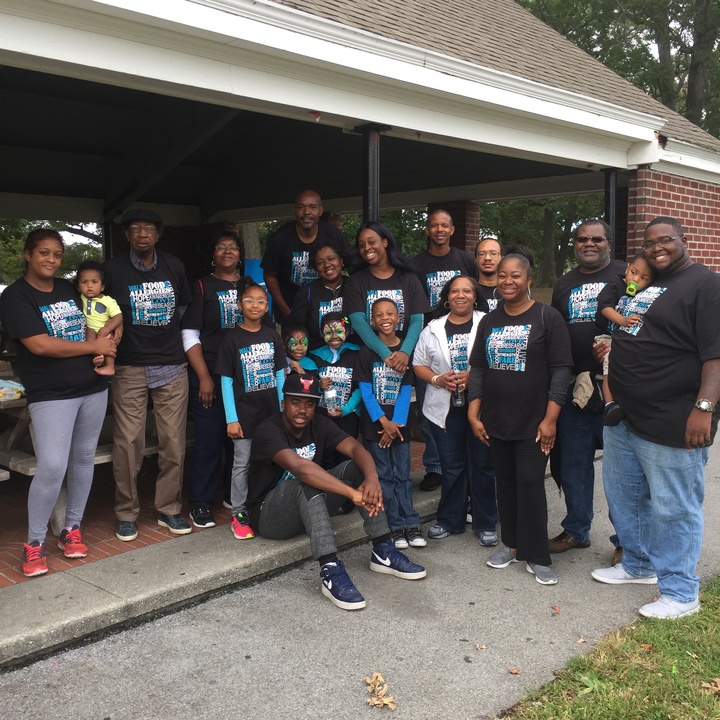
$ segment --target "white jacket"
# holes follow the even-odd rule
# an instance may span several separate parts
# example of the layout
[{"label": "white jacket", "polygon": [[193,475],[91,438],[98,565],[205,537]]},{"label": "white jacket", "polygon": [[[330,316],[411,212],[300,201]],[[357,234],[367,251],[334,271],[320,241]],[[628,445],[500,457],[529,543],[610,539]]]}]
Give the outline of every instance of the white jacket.
[{"label": "white jacket", "polygon": [[[434,374],[445,374],[451,371],[450,360],[450,355],[445,328],[448,315],[445,315],[430,322],[421,333],[413,354],[413,366],[424,366],[430,368]],[[423,414],[433,423],[444,429],[446,417],[450,409],[451,393],[442,388],[437,388],[428,382],[422,410]],[[468,350],[468,358],[473,347],[479,322],[485,313],[474,310],[472,327],[469,339]]]}]

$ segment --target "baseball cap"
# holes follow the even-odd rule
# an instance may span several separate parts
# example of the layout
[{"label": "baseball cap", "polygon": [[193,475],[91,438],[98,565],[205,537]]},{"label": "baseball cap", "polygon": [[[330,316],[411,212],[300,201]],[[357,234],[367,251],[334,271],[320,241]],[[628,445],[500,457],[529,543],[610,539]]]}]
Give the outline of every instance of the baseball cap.
[{"label": "baseball cap", "polygon": [[321,397],[318,379],[315,376],[303,374],[291,373],[286,379],[283,388],[283,393],[285,396],[290,395],[308,397],[318,399]]}]

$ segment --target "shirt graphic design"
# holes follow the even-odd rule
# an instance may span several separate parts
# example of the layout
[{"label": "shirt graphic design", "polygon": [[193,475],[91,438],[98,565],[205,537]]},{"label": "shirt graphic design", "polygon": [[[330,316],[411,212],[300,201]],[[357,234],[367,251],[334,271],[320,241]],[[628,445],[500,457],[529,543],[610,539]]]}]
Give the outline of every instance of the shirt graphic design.
[{"label": "shirt graphic design", "polygon": [[132,325],[155,326],[163,326],[168,325],[174,316],[176,305],[175,293],[171,281],[158,281],[156,282],[147,282],[129,287],[129,295],[132,321]]},{"label": "shirt graphic design", "polygon": [[431,309],[435,309],[439,303],[440,293],[445,284],[453,278],[461,274],[459,270],[445,270],[426,274],[426,286]]},{"label": "shirt graphic design", "polygon": [[488,307],[489,311],[492,311],[496,309],[498,303],[498,299],[496,298],[491,298],[486,300]]},{"label": "shirt graphic design", "polygon": [[493,328],[486,342],[486,356],[488,368],[498,370],[506,370],[524,372],[526,368],[526,363],[528,340],[532,324],[525,325],[515,325]]},{"label": "shirt graphic design", "polygon": [[216,294],[219,306],[220,320],[220,327],[223,329],[232,328],[243,320],[242,314],[238,308],[237,301],[237,289],[217,290]]},{"label": "shirt graphic design", "polygon": [[301,251],[299,252],[293,252],[291,270],[290,283],[297,285],[307,285],[319,277],[315,269],[310,266],[309,255],[309,251]]},{"label": "shirt graphic design", "polygon": [[323,301],[319,301],[318,320],[318,327],[322,335],[322,323],[325,315],[331,312],[342,312],[343,306],[343,297],[338,297],[331,300]]},{"label": "shirt graphic design", "polygon": [[[326,366],[319,370],[319,379],[331,378],[332,382],[332,388],[336,390],[337,396],[336,403],[341,407],[347,403],[350,397],[352,390],[352,383],[353,369],[348,367],[334,366]],[[324,394],[327,390],[323,392],[323,396],[319,402],[320,407],[327,408]]]},{"label": "shirt graphic design", "polygon": [[[314,458],[316,451],[316,443],[311,443],[308,445],[297,448],[291,448],[296,454],[302,458],[312,461]],[[297,477],[286,469],[282,474],[277,483],[278,485],[285,480]]]},{"label": "shirt graphic design", "polygon": [[466,371],[468,368],[468,353],[469,333],[459,333],[451,336],[447,339],[450,356],[450,366],[455,373]]},{"label": "shirt graphic design", "polygon": [[275,357],[274,342],[252,344],[238,350],[243,381],[244,392],[248,393],[276,387],[275,371],[274,369]]},{"label": "shirt graphic design", "polygon": [[366,318],[369,324],[371,317],[371,311],[374,302],[381,298],[385,298],[393,300],[397,304],[400,320],[397,330],[402,332],[405,315],[405,309],[402,289],[381,289],[379,290],[368,290],[366,304]]},{"label": "shirt graphic design", "polygon": [[372,373],[373,394],[379,405],[393,405],[396,403],[404,374],[389,367],[383,362],[374,362]]},{"label": "shirt graphic design", "polygon": [[86,323],[82,311],[73,300],[67,300],[39,307],[45,325],[50,336],[73,341],[84,341],[86,336]]},{"label": "shirt graphic design", "polygon": [[[650,307],[667,288],[654,286],[647,288],[639,293],[633,298],[629,298],[623,313],[626,317],[633,315],[644,315]],[[632,327],[620,327],[618,328],[634,336],[638,334],[643,325],[642,318],[637,324]]]},{"label": "shirt graphic design", "polygon": [[571,289],[568,300],[568,321],[570,324],[586,322],[595,322],[598,306],[598,295],[605,286],[605,282],[585,283],[584,285]]}]

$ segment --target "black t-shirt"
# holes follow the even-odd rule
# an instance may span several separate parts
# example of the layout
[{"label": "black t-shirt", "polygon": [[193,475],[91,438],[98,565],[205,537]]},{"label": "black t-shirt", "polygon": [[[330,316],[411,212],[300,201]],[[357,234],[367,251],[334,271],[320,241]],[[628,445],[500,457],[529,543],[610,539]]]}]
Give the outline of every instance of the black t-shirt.
[{"label": "black t-shirt", "polygon": [[614,333],[617,328],[617,325],[607,320],[603,315],[601,311],[606,308],[610,308],[616,310],[622,314],[622,310],[618,306],[621,298],[625,297],[626,302],[629,298],[625,295],[627,284],[623,275],[617,275],[609,281],[598,296],[598,307],[595,326],[596,328],[596,334],[610,333]]},{"label": "black t-shirt", "polygon": [[[502,298],[496,286],[487,286],[480,284],[480,293],[482,297],[487,303],[487,313],[493,310],[497,307],[498,303],[502,301]],[[483,308],[477,308],[481,310]]]},{"label": "black t-shirt", "polygon": [[[358,354],[355,375],[358,383],[364,382],[371,383],[373,394],[384,414],[388,419],[392,421],[398,395],[402,385],[413,385],[414,374],[410,365],[405,373],[401,373],[388,366],[376,353],[366,346],[362,346]],[[383,429],[380,420],[373,422],[363,402],[361,408],[361,432],[364,439],[374,443],[379,441],[379,434]],[[410,430],[407,426],[402,434],[403,438],[402,442],[410,442]],[[401,344],[389,348],[391,353],[400,349]]]},{"label": "black t-shirt", "polygon": [[180,260],[174,256],[156,249],[157,264],[153,270],[140,271],[132,264],[128,251],[107,260],[104,266],[106,292],[118,302],[123,314],[123,336],[118,348],[116,364],[136,366],[161,365],[180,365],[186,362],[180,331],[180,317],[177,311],[179,306],[188,306],[192,298],[184,267]]},{"label": "black t-shirt", "polygon": [[625,273],[625,263],[618,261],[612,261],[604,268],[592,273],[581,273],[579,268],[575,268],[559,278],[554,287],[551,301],[552,307],[559,311],[567,324],[571,341],[575,374],[585,371],[600,372],[603,366],[592,358],[592,348],[597,330],[595,323],[598,306],[598,296],[607,283],[613,280],[619,273]]},{"label": "black t-shirt", "polygon": [[415,314],[426,314],[429,310],[428,300],[417,276],[411,272],[400,272],[396,270],[390,278],[384,279],[378,278],[372,274],[368,268],[364,268],[354,273],[346,282],[345,297],[345,310],[348,315],[357,312],[362,312],[369,324],[373,302],[380,298],[388,298],[394,300],[398,306],[401,322],[397,331],[398,335],[403,337],[410,317]]},{"label": "black t-shirt", "polygon": [[335,290],[328,289],[321,279],[316,279],[308,285],[300,288],[297,292],[291,307],[291,313],[283,319],[283,325],[287,326],[296,324],[306,327],[308,334],[309,350],[314,350],[325,345],[322,333],[322,321],[325,315],[331,312],[343,312],[345,279],[340,287]]},{"label": "black t-shirt", "polygon": [[[633,327],[621,327],[614,333],[609,372],[610,389],[626,415],[625,421],[632,432],[652,442],[673,447],[685,447],[684,436],[688,417],[698,397],[703,363],[711,359],[720,358],[720,277],[700,264],[694,264],[680,272],[657,276],[653,284],[629,300],[624,315],[642,315],[642,321]],[[716,430],[720,408],[714,413],[712,427],[713,438]]]},{"label": "black t-shirt", "polygon": [[283,449],[291,449],[301,457],[315,462],[319,465],[326,452],[331,452],[344,440],[349,436],[327,417],[315,414],[298,439],[287,428],[280,413],[275,413],[258,426],[255,432],[251,449],[248,481],[249,482],[247,504],[250,523],[255,529],[259,527],[260,507],[266,495],[279,483],[294,476],[288,471],[273,461],[273,457]]},{"label": "black t-shirt", "polygon": [[308,284],[319,277],[310,263],[310,251],[319,241],[334,238],[339,242],[346,256],[350,255],[351,251],[343,234],[334,226],[322,221],[318,223],[316,239],[309,243],[304,243],[297,234],[296,221],[291,221],[275,231],[268,239],[266,249],[260,266],[267,272],[277,273],[281,294],[286,304],[291,307],[296,293],[300,287]]},{"label": "black t-shirt", "polygon": [[232,282],[219,279],[210,274],[197,281],[193,286],[191,303],[182,319],[182,328],[199,330],[203,356],[210,373],[214,373],[217,356],[226,332],[242,321],[242,314],[238,307],[237,298],[237,285],[243,287],[250,278],[242,278],[237,284]]},{"label": "black t-shirt", "polygon": [[45,334],[70,341],[86,341],[86,321],[82,311],[80,295],[74,285],[63,279],[55,278],[51,292],[43,292],[31,286],[25,279],[21,278],[8,287],[3,293],[0,300],[0,313],[3,325],[11,340],[17,341],[17,368],[20,379],[26,391],[28,403],[81,397],[108,389],[107,378],[98,375],[94,370],[91,354],[67,358],[57,358],[35,355],[26,348],[21,339]]},{"label": "black t-shirt", "polygon": [[560,314],[550,307],[536,301],[528,310],[517,316],[507,315],[503,305],[481,319],[470,358],[470,364],[484,369],[481,418],[489,435],[502,440],[511,441],[535,438],[539,424],[546,415],[551,368],[572,365],[571,347],[567,328]]},{"label": "black t-shirt", "polygon": [[459,275],[466,275],[478,279],[478,268],[471,254],[458,248],[450,246],[449,252],[443,256],[434,256],[427,250],[413,258],[413,262],[418,271],[429,301],[431,309],[435,309],[438,304],[441,290],[448,281]]},{"label": "black t-shirt", "polygon": [[285,368],[286,360],[281,339],[277,332],[262,325],[256,332],[248,331],[241,325],[227,331],[219,351],[216,364],[216,370],[218,374],[232,378],[236,410],[245,439],[251,438],[257,425],[278,410],[278,401],[276,373]]}]

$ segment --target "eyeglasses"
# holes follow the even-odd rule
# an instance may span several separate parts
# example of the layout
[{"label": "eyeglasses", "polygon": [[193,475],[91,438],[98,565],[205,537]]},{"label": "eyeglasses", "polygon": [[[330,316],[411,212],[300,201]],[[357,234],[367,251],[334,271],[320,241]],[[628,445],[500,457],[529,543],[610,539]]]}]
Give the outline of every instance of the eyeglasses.
[{"label": "eyeglasses", "polygon": [[128,227],[128,231],[133,235],[136,235],[143,231],[147,234],[153,234],[157,232],[157,227],[154,225],[143,225],[133,224]]},{"label": "eyeglasses", "polygon": [[239,251],[239,247],[235,245],[231,246],[220,245],[216,245],[214,248],[215,251],[220,252],[232,251],[235,252]]},{"label": "eyeglasses", "polygon": [[651,250],[656,246],[663,247],[669,244],[678,239],[682,239],[683,236],[664,236],[666,237],[661,237],[654,240],[649,240],[642,243],[642,248],[647,251]]},{"label": "eyeglasses", "polygon": [[247,297],[241,299],[241,302],[246,305],[256,305],[260,307],[264,307],[268,305],[268,301],[265,299],[258,299]]},{"label": "eyeglasses", "polygon": [[480,257],[482,258],[487,256],[490,257],[498,257],[502,254],[498,251],[479,251],[476,253],[476,257]]},{"label": "eyeglasses", "polygon": [[603,242],[607,241],[607,238],[603,236],[579,236],[575,238],[575,242],[579,244],[585,244],[589,242],[593,242],[595,244],[600,244]]}]

